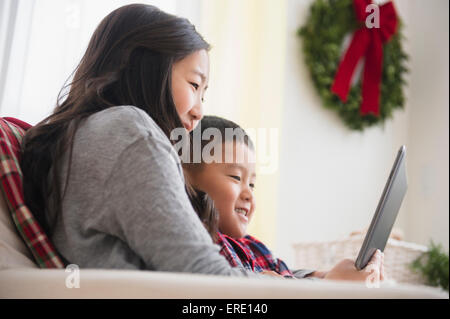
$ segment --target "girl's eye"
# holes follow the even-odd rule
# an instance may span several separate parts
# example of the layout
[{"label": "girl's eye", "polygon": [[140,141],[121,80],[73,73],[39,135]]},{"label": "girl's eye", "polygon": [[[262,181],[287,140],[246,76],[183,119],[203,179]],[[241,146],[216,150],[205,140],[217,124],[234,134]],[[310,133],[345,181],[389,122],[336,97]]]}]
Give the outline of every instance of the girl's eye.
[{"label": "girl's eye", "polygon": [[251,183],[248,185],[253,189],[255,189],[255,184]]},{"label": "girl's eye", "polygon": [[239,181],[242,179],[238,176],[231,175],[229,176],[237,180],[238,181]]},{"label": "girl's eye", "polygon": [[198,90],[199,86],[198,84],[190,82],[192,83],[189,83],[195,88],[193,89]]}]

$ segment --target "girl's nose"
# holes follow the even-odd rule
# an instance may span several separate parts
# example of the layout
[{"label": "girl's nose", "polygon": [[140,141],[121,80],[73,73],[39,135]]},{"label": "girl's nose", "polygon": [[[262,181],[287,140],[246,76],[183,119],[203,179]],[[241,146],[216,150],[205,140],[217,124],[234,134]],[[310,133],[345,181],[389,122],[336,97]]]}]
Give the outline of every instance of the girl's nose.
[{"label": "girl's nose", "polygon": [[200,103],[196,105],[191,109],[190,114],[192,118],[192,120],[196,121],[200,121],[203,117],[203,108],[202,103]]},{"label": "girl's nose", "polygon": [[194,107],[193,107],[189,113],[189,114],[191,117],[193,125],[193,129],[195,129],[195,128],[199,122],[203,117],[203,108],[201,103],[199,104],[198,104]]}]

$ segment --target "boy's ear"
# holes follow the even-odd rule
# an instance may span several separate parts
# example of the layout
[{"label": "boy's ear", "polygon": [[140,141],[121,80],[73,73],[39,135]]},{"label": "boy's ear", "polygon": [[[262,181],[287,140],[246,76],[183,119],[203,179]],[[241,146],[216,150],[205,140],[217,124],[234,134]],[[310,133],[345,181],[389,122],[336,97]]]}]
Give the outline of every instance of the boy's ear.
[{"label": "boy's ear", "polygon": [[182,165],[185,179],[187,181],[194,187],[198,186],[195,182],[198,176],[198,175],[201,171],[201,165],[203,164],[193,163],[185,163]]},{"label": "boy's ear", "polygon": [[185,179],[185,183],[191,187],[196,189],[198,185],[195,183],[196,177],[195,175],[197,171],[193,167],[192,169],[190,168],[183,167],[183,170]]},{"label": "boy's ear", "polygon": [[186,184],[187,184],[193,187],[192,180],[193,182],[193,179],[189,169],[187,169],[183,164],[183,171],[185,179]]}]

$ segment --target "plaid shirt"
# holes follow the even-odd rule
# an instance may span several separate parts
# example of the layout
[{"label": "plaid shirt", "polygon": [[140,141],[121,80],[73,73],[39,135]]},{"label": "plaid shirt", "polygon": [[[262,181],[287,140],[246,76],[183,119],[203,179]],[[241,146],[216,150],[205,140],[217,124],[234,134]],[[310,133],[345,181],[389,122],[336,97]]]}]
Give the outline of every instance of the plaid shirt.
[{"label": "plaid shirt", "polygon": [[239,267],[256,272],[261,272],[265,270],[270,270],[286,277],[295,277],[289,269],[285,263],[280,259],[274,257],[269,249],[262,243],[255,238],[249,235],[238,239],[234,239],[219,232],[218,231],[216,244],[217,244],[221,247],[220,252],[228,261],[232,267]]}]

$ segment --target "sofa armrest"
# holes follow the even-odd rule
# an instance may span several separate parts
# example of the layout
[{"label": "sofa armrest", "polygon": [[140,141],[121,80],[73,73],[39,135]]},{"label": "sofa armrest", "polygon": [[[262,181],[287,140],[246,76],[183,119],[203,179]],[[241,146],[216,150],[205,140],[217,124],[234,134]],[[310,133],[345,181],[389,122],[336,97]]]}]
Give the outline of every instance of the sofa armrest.
[{"label": "sofa armrest", "polygon": [[235,299],[239,298],[252,299],[329,298],[448,298],[448,293],[438,289],[422,286],[407,285],[403,284],[391,286],[382,284],[380,288],[367,288],[364,283],[328,281],[303,279],[299,280],[270,278],[244,278],[178,273],[172,273],[151,271],[80,269],[80,288],[66,288],[66,279],[71,274],[60,269],[24,269],[9,269],[0,271],[0,298],[117,298],[206,299]]}]

